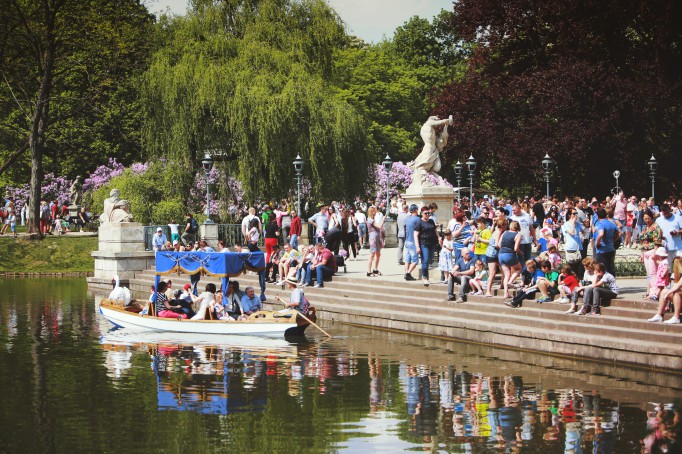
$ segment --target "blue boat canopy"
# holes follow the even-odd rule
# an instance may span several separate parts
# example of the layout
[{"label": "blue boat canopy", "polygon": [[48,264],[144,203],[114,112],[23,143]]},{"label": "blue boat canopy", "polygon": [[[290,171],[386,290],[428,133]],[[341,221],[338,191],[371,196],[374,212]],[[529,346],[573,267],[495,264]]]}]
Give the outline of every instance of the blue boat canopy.
[{"label": "blue boat canopy", "polygon": [[238,253],[234,252],[222,253],[190,252],[174,252],[158,251],[155,256],[156,276],[167,275],[175,273],[195,274],[199,273],[222,278],[238,276],[245,270],[254,271],[262,271],[265,267],[265,261],[263,251]]}]

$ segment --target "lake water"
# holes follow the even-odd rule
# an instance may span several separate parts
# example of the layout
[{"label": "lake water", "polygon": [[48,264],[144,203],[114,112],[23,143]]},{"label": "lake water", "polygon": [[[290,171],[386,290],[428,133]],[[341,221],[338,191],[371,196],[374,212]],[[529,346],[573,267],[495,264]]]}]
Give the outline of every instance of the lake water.
[{"label": "lake water", "polygon": [[84,279],[0,280],[0,453],[93,452],[274,452],[397,452],[640,453],[641,442],[660,419],[670,418],[682,395],[682,376],[444,340],[333,324],[322,324],[335,338],[327,340],[309,327],[308,342],[296,343],[252,337],[206,337],[199,339],[158,334],[141,334],[115,328],[98,314],[94,295],[89,293]]}]

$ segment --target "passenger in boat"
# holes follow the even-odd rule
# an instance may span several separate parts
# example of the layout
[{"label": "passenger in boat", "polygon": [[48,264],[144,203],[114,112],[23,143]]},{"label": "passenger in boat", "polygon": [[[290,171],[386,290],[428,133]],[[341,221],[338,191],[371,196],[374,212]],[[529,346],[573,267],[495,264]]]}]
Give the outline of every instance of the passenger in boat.
[{"label": "passenger in boat", "polygon": [[262,310],[262,303],[260,299],[255,295],[255,291],[254,287],[250,286],[245,288],[245,293],[241,301],[241,306],[244,315],[249,316],[258,311]]},{"label": "passenger in boat", "polygon": [[178,305],[171,305],[165,294],[167,287],[167,283],[161,280],[156,291],[156,300],[155,305],[157,317],[166,318],[181,318],[185,319],[189,317],[182,311],[182,307]]},{"label": "passenger in boat", "polygon": [[195,314],[191,301],[188,301],[182,298],[183,294],[182,290],[179,289],[174,292],[173,297],[170,301],[171,306],[181,306],[183,313],[187,315],[187,317],[192,318]]},{"label": "passenger in boat", "polygon": [[192,318],[192,320],[201,320],[205,319],[206,308],[211,308],[212,311],[215,304],[215,298],[216,288],[215,284],[211,283],[207,283],[204,291],[198,296],[190,295],[194,304],[199,304],[199,307],[195,314]]},{"label": "passenger in boat", "polygon": [[167,288],[165,292],[164,292],[168,300],[169,300],[173,299],[174,295],[174,291],[172,288],[172,283],[171,279],[166,279],[165,282],[167,284]]},{"label": "passenger in boat", "polygon": [[237,319],[244,314],[241,304],[241,300],[245,294],[239,288],[239,281],[230,281],[228,285],[228,289],[227,294],[223,300],[223,306],[227,315],[235,319]]},{"label": "passenger in boat", "polygon": [[294,275],[286,278],[284,282],[288,287],[291,291],[289,303],[285,303],[285,308],[292,308],[304,315],[307,315],[309,306],[308,302],[304,295],[303,289],[297,287],[298,283]]}]

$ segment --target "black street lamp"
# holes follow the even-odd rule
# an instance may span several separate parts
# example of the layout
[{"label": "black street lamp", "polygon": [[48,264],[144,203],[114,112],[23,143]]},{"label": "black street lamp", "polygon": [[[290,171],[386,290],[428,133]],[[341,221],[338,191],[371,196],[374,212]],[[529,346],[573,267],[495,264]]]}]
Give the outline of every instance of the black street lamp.
[{"label": "black street lamp", "polygon": [[210,219],[210,199],[209,176],[213,166],[213,159],[207,150],[204,157],[201,162],[205,174],[206,180],[206,218],[203,224],[211,224],[215,223]]},{"label": "black street lamp", "polygon": [[651,180],[652,189],[651,190],[651,194],[652,200],[655,196],[655,177],[658,163],[653,154],[652,155],[648,162],[647,162],[649,169],[649,173]]},{"label": "black street lamp", "polygon": [[454,170],[457,182],[458,202],[458,204],[461,203],[461,176],[463,168],[463,166],[459,160],[458,160],[456,164],[454,166]]},{"label": "black street lamp", "polygon": [[297,156],[293,162],[294,167],[297,180],[297,212],[299,217],[301,217],[301,183],[302,173],[304,165],[304,162],[298,153]]},{"label": "black street lamp", "polygon": [[545,174],[546,188],[546,197],[548,201],[550,198],[550,177],[552,169],[554,165],[554,161],[547,153],[542,161],[542,166],[544,170]]},{"label": "black street lamp", "polygon": [[382,163],[384,169],[386,173],[386,217],[388,217],[390,210],[390,205],[389,182],[389,177],[393,166],[393,162],[388,154],[387,154]]},{"label": "black street lamp", "polygon": [[475,170],[477,165],[477,161],[474,158],[471,154],[466,163],[469,174],[470,184],[470,200],[469,209],[473,211],[473,183]]}]

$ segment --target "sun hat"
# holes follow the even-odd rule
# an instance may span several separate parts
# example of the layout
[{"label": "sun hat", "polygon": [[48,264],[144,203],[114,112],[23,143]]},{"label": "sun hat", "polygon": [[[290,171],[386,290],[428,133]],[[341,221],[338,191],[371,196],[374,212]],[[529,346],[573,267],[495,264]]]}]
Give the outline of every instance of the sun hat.
[{"label": "sun hat", "polygon": [[667,259],[668,254],[665,248],[661,246],[662,247],[658,247],[655,252],[655,255],[661,257],[666,257]]},{"label": "sun hat", "polygon": [[551,235],[551,229],[545,227],[541,229],[541,233],[543,236],[546,235]]},{"label": "sun hat", "polygon": [[183,286],[183,290],[185,290],[185,291],[191,288],[191,284],[186,284]]},{"label": "sun hat", "polygon": [[293,285],[297,285],[298,283],[298,282],[294,276],[290,276],[285,279],[285,282]]}]

